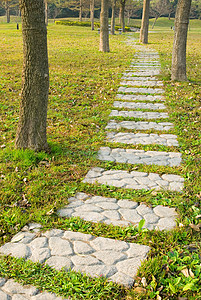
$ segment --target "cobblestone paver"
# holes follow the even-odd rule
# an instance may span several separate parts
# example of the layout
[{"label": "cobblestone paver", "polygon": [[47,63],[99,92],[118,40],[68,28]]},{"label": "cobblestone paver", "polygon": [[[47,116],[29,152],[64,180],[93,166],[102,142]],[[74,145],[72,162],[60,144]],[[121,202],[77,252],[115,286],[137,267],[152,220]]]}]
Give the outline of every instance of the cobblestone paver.
[{"label": "cobblestone paver", "polygon": [[133,118],[150,119],[167,119],[168,117],[168,113],[164,112],[153,112],[135,111],[124,111],[112,110],[110,114],[110,117],[118,117]]},{"label": "cobblestone paver", "polygon": [[106,170],[102,168],[92,168],[87,174],[83,182],[94,184],[96,183],[105,184],[121,188],[136,189],[142,189],[149,190],[153,189],[158,190],[166,190],[182,192],[184,180],[181,176],[170,174],[163,174],[161,177],[159,174],[133,171],[129,173],[128,171],[120,170]]},{"label": "cobblestone paver", "polygon": [[118,200],[115,198],[110,198],[98,196],[91,196],[84,193],[77,193],[75,196],[68,199],[70,204],[65,206],[57,212],[60,217],[67,217],[77,216],[87,221],[102,222],[107,224],[111,224],[115,226],[120,226],[139,225],[140,220],[144,219],[145,223],[144,228],[150,229],[165,230],[172,230],[176,225],[175,217],[176,219],[177,214],[174,208],[165,207],[160,205],[153,208],[144,204],[131,201],[126,199]]},{"label": "cobblestone paver", "polygon": [[114,120],[110,120],[107,126],[106,125],[106,129],[113,129],[118,130],[122,128],[133,130],[131,129],[138,130],[148,130],[152,129],[162,131],[167,131],[173,128],[173,124],[168,122],[162,122],[158,123],[154,122],[138,121],[139,122],[131,121],[123,121],[119,122]]},{"label": "cobblestone paver", "polygon": [[112,149],[108,147],[101,147],[98,153],[98,157],[100,160],[107,161],[112,161],[120,163],[139,164],[152,165],[171,166],[169,167],[178,166],[181,164],[181,154],[176,152],[149,151],[130,149],[126,149],[118,148]]},{"label": "cobblestone paver", "polygon": [[125,70],[128,72],[133,72],[131,73],[135,76],[148,76],[150,77],[155,76],[160,74],[160,70],[159,69],[157,70],[148,70],[148,72],[145,68],[145,70],[139,69],[137,71],[136,67],[135,69],[130,68],[130,69]]},{"label": "cobblestone paver", "polygon": [[119,108],[136,109],[141,109],[158,110],[162,110],[166,109],[166,106],[164,104],[160,103],[151,103],[135,102],[130,102],[114,101],[113,105],[115,108]]},{"label": "cobblestone paver", "polygon": [[169,146],[178,146],[177,136],[170,134],[162,134],[160,135],[152,133],[148,134],[144,133],[139,133],[115,132],[108,132],[107,136],[107,140],[110,142],[119,143],[129,144],[136,145],[141,144],[145,145],[152,144],[162,145]]},{"label": "cobblestone paver", "polygon": [[124,78],[127,79],[121,82],[120,81],[120,85],[129,86],[145,86],[150,87],[159,86],[163,86],[163,83],[160,81],[143,81],[145,80],[140,81],[135,80],[134,76],[133,78]]},{"label": "cobblestone paver", "polygon": [[144,87],[135,88],[131,87],[133,88],[123,87],[123,86],[118,89],[118,92],[125,93],[134,93],[141,94],[139,93],[150,94],[163,94],[164,92],[164,90],[159,88],[142,88]]},{"label": "cobblestone paver", "polygon": [[145,82],[155,82],[159,81],[157,79],[157,77],[147,77],[139,76],[141,77],[133,75],[133,72],[125,72],[127,73],[123,73],[123,75],[121,79],[132,80],[140,81],[144,83]]},{"label": "cobblestone paver", "polygon": [[[0,253],[6,255],[10,254],[15,257],[19,257],[32,260],[34,262],[44,263],[58,270],[62,268],[66,270],[71,269],[75,271],[80,271],[92,277],[105,276],[110,280],[127,286],[132,286],[138,269],[150,250],[151,249],[147,246],[106,238],[96,237],[89,234],[84,234],[79,232],[65,231],[57,229],[53,229],[43,233],[39,237],[36,233],[24,232],[19,232],[11,241],[0,248]],[[39,299],[44,299],[42,298],[31,298],[32,300]],[[121,278],[125,278],[122,282]],[[45,298],[49,300],[50,298]]]},{"label": "cobblestone paver", "polygon": [[163,101],[165,100],[163,96],[159,95],[155,96],[156,95],[136,95],[130,94],[132,95],[126,94],[127,95],[123,94],[117,94],[116,97],[118,99],[124,100],[126,101],[130,101],[128,100],[133,101]]},{"label": "cobblestone paver", "polygon": [[[46,292],[41,292],[36,288],[32,286],[23,286],[12,279],[10,279],[0,278],[0,300],[60,300],[64,299],[64,298],[56,296],[55,294]],[[66,298],[66,300],[70,300],[70,298]]]}]

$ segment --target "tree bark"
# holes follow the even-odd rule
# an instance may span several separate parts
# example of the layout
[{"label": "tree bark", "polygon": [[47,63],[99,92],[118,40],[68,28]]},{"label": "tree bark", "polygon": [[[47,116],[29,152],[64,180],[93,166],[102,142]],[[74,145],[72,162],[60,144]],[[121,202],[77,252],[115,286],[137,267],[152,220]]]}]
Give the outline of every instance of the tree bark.
[{"label": "tree bark", "polygon": [[6,1],[5,7],[6,11],[6,15],[7,23],[10,23],[10,9],[8,1]]},{"label": "tree bark", "polygon": [[121,21],[120,25],[121,23],[122,32],[125,32],[125,16],[124,18],[125,14],[125,6],[126,0],[120,0],[120,9]]},{"label": "tree bark", "polygon": [[148,35],[149,19],[149,14],[150,0],[144,0],[143,5],[143,10],[142,21],[140,33],[140,38],[139,42],[144,43],[142,44],[147,44],[148,42]]},{"label": "tree bark", "polygon": [[21,100],[19,120],[16,137],[15,144],[17,148],[28,148],[36,151],[47,150],[49,149],[47,142],[46,131],[47,109],[48,100],[49,78],[47,43],[47,32],[45,22],[45,13],[44,0],[20,0],[20,5],[22,16],[23,53],[23,64],[22,83]]},{"label": "tree bark", "polygon": [[175,30],[173,47],[172,60],[172,73],[171,78],[172,80],[185,81],[187,80],[186,71],[186,52],[187,36],[189,19],[191,4],[191,0],[179,0],[177,6],[176,14],[175,19]]},{"label": "tree bark", "polygon": [[48,24],[48,4],[47,0],[44,0],[45,4],[45,23],[47,27]]},{"label": "tree bark", "polygon": [[94,0],[90,0],[90,12],[91,26],[91,30],[94,30]]},{"label": "tree bark", "polygon": [[108,52],[110,51],[109,46],[109,38],[108,21],[108,0],[101,0],[101,6],[100,23],[100,45],[99,50],[103,52]]},{"label": "tree bark", "polygon": [[79,21],[82,22],[82,9],[83,7],[82,0],[80,0],[80,4],[79,15]]},{"label": "tree bark", "polygon": [[116,4],[116,0],[112,0],[112,10],[111,25],[111,34],[114,35],[115,33],[115,16]]}]

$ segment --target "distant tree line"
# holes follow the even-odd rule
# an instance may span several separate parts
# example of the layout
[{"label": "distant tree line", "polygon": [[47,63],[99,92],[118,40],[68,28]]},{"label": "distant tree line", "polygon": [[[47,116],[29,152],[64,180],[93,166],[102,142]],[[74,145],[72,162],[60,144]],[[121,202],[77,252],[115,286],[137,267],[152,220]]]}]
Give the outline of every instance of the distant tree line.
[{"label": "distant tree line", "polygon": [[[91,5],[92,0],[43,0],[46,4],[47,13],[47,17],[51,19],[60,18],[79,18],[81,22],[83,18],[89,18]],[[114,6],[115,5],[115,17],[119,17],[119,22],[124,21],[124,17],[128,18],[127,19],[127,24],[129,24],[131,18],[142,19],[143,0],[109,0],[109,18],[111,18]],[[159,17],[175,17],[176,7],[179,0],[150,0],[150,10],[149,17],[155,18],[155,22],[153,23],[153,27]],[[6,15],[8,24],[10,21],[10,15],[19,16],[19,0],[0,0],[0,16]],[[191,9],[190,18],[201,19],[201,0],[193,0],[191,5]],[[94,18],[100,18],[101,4],[101,0],[93,0],[94,4]]]}]

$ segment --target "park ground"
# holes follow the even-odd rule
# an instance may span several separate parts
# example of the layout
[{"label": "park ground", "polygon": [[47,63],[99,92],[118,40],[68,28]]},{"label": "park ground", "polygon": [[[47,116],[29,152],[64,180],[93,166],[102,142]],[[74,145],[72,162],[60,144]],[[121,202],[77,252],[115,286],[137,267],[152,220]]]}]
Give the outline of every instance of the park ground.
[{"label": "park ground", "polygon": [[[110,146],[105,140],[105,128],[109,119],[109,115],[124,70],[129,66],[136,51],[126,43],[129,33],[120,35],[110,36],[110,53],[99,53],[99,36],[97,31],[92,32],[89,28],[64,26],[48,23],[48,41],[50,78],[49,103],[47,127],[48,141],[52,149],[51,153],[15,150],[14,143],[19,111],[22,63],[22,39],[21,30],[16,30],[16,19],[10,24],[0,23],[0,143],[0,245],[5,243],[24,226],[30,222],[42,223],[44,229],[57,228],[75,231],[140,243],[151,247],[151,253],[139,271],[136,282],[141,287],[141,278],[146,277],[147,283],[146,294],[136,294],[133,289],[127,290],[117,285],[109,283],[103,278],[93,279],[73,273],[65,274],[40,265],[9,257],[0,257],[0,277],[11,277],[24,284],[29,283],[64,296],[70,296],[74,299],[160,299],[157,295],[162,293],[164,299],[201,299],[201,273],[200,254],[201,250],[199,220],[201,213],[200,170],[200,104],[201,94],[200,90],[201,76],[201,20],[191,20],[188,36],[187,57],[187,70],[188,82],[170,82],[171,56],[174,32],[171,28],[174,22],[161,18],[150,32],[148,47],[159,51],[163,71],[159,77],[164,83],[166,102],[169,111],[170,121],[174,123],[173,133],[178,136],[183,162],[179,168],[123,164],[97,161],[97,152],[101,146]],[[55,212],[68,203],[68,198],[77,192],[85,192],[90,194],[129,199],[154,205],[160,204],[176,207],[179,214],[178,227],[170,232],[146,231],[129,227],[121,230],[117,227],[86,222],[78,218],[63,219],[58,217]],[[97,166],[106,169],[120,169],[162,173],[169,172],[182,175],[186,180],[184,193],[125,190],[104,185],[93,186],[82,181],[89,169]],[[139,145],[137,149],[166,151],[174,148],[163,146],[145,146]],[[191,269],[194,275],[186,277],[180,272],[182,268]],[[131,33],[134,38],[138,39],[139,33]],[[139,21],[134,20],[132,25],[139,25]]]}]

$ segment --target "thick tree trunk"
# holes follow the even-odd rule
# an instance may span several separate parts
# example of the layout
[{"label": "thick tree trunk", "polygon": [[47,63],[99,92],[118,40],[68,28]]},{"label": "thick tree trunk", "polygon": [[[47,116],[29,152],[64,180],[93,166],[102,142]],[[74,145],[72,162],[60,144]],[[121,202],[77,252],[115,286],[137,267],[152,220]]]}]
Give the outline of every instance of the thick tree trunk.
[{"label": "thick tree trunk", "polygon": [[82,0],[80,0],[80,4],[79,13],[79,21],[82,22],[82,9],[83,7]]},{"label": "thick tree trunk", "polygon": [[114,35],[115,33],[115,16],[116,4],[116,0],[113,0],[112,3],[112,10],[111,25],[111,34]]},{"label": "thick tree trunk", "polygon": [[44,0],[45,4],[45,23],[47,27],[48,24],[48,4],[47,0]]},{"label": "thick tree trunk", "polygon": [[109,52],[109,39],[108,22],[108,0],[101,0],[101,6],[100,23],[100,45],[99,50],[103,52]]},{"label": "thick tree trunk", "polygon": [[91,26],[91,30],[94,30],[94,0],[90,0],[90,12]]},{"label": "thick tree trunk", "polygon": [[6,15],[7,23],[10,23],[10,9],[8,1],[6,1],[5,10],[6,8]]},{"label": "thick tree trunk", "polygon": [[187,36],[189,19],[191,4],[191,0],[179,0],[177,6],[176,14],[175,19],[175,30],[173,47],[172,60],[172,73],[171,80],[185,81],[187,80],[186,71],[186,52]]},{"label": "thick tree trunk", "polygon": [[49,76],[47,46],[47,32],[45,22],[45,13],[44,0],[20,0],[20,5],[22,16],[23,53],[23,62],[22,85],[21,100],[19,120],[15,144],[17,148],[27,148],[35,150],[35,151],[48,150],[48,146],[47,142],[46,133],[47,106],[48,100]]},{"label": "thick tree trunk", "polygon": [[149,19],[149,14],[150,0],[144,0],[143,5],[143,9],[142,20],[140,34],[140,38],[139,42],[144,43],[142,44],[147,44],[148,42],[148,35]]},{"label": "thick tree trunk", "polygon": [[125,16],[124,18],[125,14],[125,4],[126,0],[121,0],[120,3],[120,8],[121,20],[121,24],[120,22],[122,30],[124,33],[125,31]]}]

